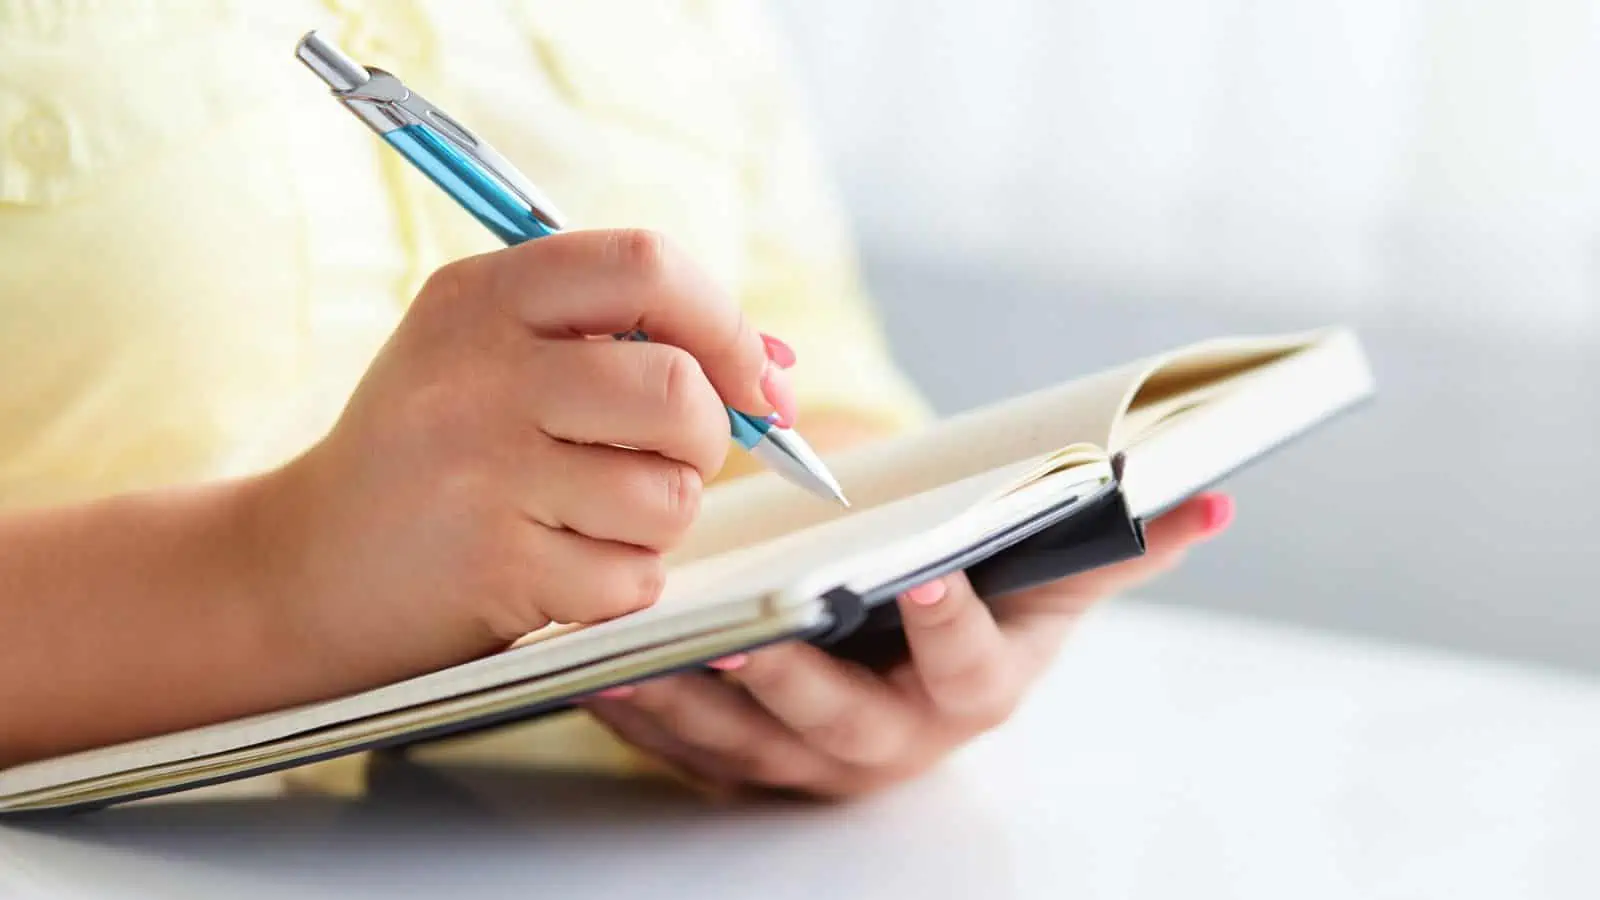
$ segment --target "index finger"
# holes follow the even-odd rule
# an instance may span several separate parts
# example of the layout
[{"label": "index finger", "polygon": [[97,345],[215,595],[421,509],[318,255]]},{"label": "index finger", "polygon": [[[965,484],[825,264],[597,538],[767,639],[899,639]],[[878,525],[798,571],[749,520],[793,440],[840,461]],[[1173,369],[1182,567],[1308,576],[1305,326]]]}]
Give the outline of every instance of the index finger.
[{"label": "index finger", "polygon": [[537,333],[560,337],[606,335],[643,331],[651,341],[679,346],[696,358],[712,386],[727,405],[758,417],[777,413],[768,382],[780,381],[783,375],[769,363],[761,336],[750,326],[738,304],[710,276],[660,234],[646,230],[571,231],[510,247],[491,288]]}]

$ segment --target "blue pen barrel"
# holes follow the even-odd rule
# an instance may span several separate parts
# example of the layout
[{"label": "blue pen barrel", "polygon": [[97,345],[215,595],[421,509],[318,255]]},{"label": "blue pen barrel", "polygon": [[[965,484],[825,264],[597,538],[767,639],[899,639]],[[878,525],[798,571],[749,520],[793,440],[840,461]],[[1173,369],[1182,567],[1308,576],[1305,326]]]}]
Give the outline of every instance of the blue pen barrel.
[{"label": "blue pen barrel", "polygon": [[498,182],[423,125],[409,125],[387,132],[383,136],[394,148],[451,196],[455,198],[486,227],[506,244],[513,245],[555,233]]},{"label": "blue pen barrel", "polygon": [[767,420],[728,408],[732,438],[746,450],[753,449],[773,427]]}]

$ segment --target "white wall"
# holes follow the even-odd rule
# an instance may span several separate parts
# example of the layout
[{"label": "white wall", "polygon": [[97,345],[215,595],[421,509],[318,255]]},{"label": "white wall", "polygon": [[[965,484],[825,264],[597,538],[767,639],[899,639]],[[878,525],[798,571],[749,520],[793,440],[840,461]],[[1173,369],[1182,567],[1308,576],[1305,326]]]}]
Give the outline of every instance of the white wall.
[{"label": "white wall", "polygon": [[1158,295],[1233,303],[1300,304],[1356,315],[1525,328],[1557,335],[1594,334],[1600,324],[1600,1],[1579,0],[779,0],[812,90],[813,104],[867,244],[913,253],[966,253],[974,264],[1025,267],[1078,282],[1114,283]]}]

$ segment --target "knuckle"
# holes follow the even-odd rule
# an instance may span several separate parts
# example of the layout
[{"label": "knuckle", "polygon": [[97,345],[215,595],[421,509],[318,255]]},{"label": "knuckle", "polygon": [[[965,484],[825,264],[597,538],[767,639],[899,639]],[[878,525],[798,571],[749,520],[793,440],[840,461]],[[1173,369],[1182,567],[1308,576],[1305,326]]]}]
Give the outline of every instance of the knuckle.
[{"label": "knuckle", "polygon": [[418,304],[446,309],[454,309],[460,307],[464,301],[486,292],[490,270],[495,268],[491,260],[496,259],[492,254],[488,256],[472,256],[451,261],[434,270],[427,278],[418,294]]},{"label": "knuckle", "polygon": [[722,355],[734,360],[746,359],[753,365],[760,366],[765,364],[766,359],[764,353],[755,353],[741,354],[741,350],[751,350],[759,346],[759,341],[743,307],[738,305],[722,345]]},{"label": "knuckle", "polygon": [[588,600],[596,612],[593,618],[607,619],[648,608],[656,602],[665,586],[666,578],[665,564],[659,554],[641,549],[639,559],[629,564],[603,566],[610,574]]},{"label": "knuckle", "polygon": [[637,560],[620,560],[610,553],[588,557],[586,568],[590,574],[569,585],[562,585],[557,596],[550,601],[552,617],[564,622],[594,622],[603,621],[650,607],[658,598],[666,582],[665,566],[659,554],[641,549]]},{"label": "knuckle", "polygon": [[665,236],[657,231],[649,229],[621,229],[611,233],[608,248],[613,262],[630,277],[649,283],[657,282],[663,278],[667,268],[668,250]]},{"label": "knuckle", "polygon": [[465,260],[455,260],[444,265],[433,271],[426,279],[419,293],[420,298],[446,303],[451,302],[463,292],[463,282],[470,264]]},{"label": "knuckle", "polygon": [[695,404],[696,396],[707,383],[703,370],[693,355],[679,347],[667,345],[652,345],[661,349],[653,355],[655,363],[648,375],[653,381],[653,387],[658,393],[659,399],[669,412],[678,413],[688,410]]},{"label": "knuckle", "polygon": [[696,360],[685,394],[685,407],[681,413],[686,428],[691,428],[695,441],[693,449],[695,466],[708,476],[714,475],[722,466],[729,446],[730,426],[727,408]]},{"label": "knuckle", "polygon": [[641,367],[642,390],[660,407],[666,420],[673,423],[683,455],[706,477],[721,467],[727,444],[728,419],[721,400],[698,359],[688,351],[671,345],[653,344]]},{"label": "knuckle", "polygon": [[703,481],[698,471],[687,465],[671,465],[666,469],[664,509],[667,526],[673,533],[675,539],[688,529],[698,513],[703,489]]},{"label": "knuckle", "polygon": [[667,575],[665,561],[659,554],[649,553],[637,568],[638,572],[619,598],[624,613],[647,608],[654,605],[660,597],[666,585]]}]

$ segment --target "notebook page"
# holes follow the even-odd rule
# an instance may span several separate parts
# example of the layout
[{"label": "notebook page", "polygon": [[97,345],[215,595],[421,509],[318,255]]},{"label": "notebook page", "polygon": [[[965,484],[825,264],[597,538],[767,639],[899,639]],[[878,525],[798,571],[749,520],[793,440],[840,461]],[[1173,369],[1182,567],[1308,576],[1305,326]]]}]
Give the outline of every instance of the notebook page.
[{"label": "notebook page", "polygon": [[1337,329],[1296,335],[1215,339],[1196,344],[1169,354],[1152,367],[1130,400],[1125,414],[1118,418],[1108,438],[1108,448],[1113,452],[1124,450],[1143,432],[1182,409],[1195,406],[1237,387],[1242,380],[1267,369],[1277,361],[1331,339],[1338,334]]},{"label": "notebook page", "polygon": [[850,511],[809,495],[770,473],[759,473],[712,489],[704,498],[701,514],[684,543],[669,558],[674,564],[704,558],[768,540],[933,489],[941,485],[1028,460],[1037,461],[1078,443],[1103,447],[1120,412],[1149,366],[1141,363],[1113,369],[935,423],[911,433],[828,456],[826,460],[854,505]]},{"label": "notebook page", "polygon": [[[1182,379],[1181,385],[1162,384],[1153,392],[1155,399],[1147,399],[1146,388],[1141,388],[1127,411],[1117,422],[1111,444],[1114,452],[1124,451],[1139,444],[1144,438],[1164,424],[1182,415],[1198,410],[1248,386],[1254,380],[1272,376],[1272,372],[1279,371],[1279,364],[1296,353],[1275,355],[1266,361],[1257,362],[1241,357],[1236,360],[1238,365],[1219,364],[1207,367],[1207,378],[1193,377],[1192,372]],[[1167,373],[1157,373],[1157,379]]]},{"label": "notebook page", "polygon": [[807,494],[768,472],[717,487],[706,494],[699,519],[684,543],[668,558],[675,563],[699,559],[762,542],[1023,460],[1042,457],[1075,444],[1091,444],[1115,452],[1126,446],[1122,422],[1130,406],[1146,398],[1151,406],[1165,402],[1167,415],[1190,400],[1173,398],[1267,363],[1310,345],[1331,331],[1287,335],[1214,339],[1156,355],[941,421],[915,432],[828,456],[827,461],[853,505],[852,511]]},{"label": "notebook page", "polygon": [[1140,516],[1155,513],[1373,393],[1374,381],[1358,342],[1349,333],[1341,333],[1261,367],[1234,375],[1199,403],[1177,411],[1137,433],[1130,432],[1124,490],[1130,510]]}]

